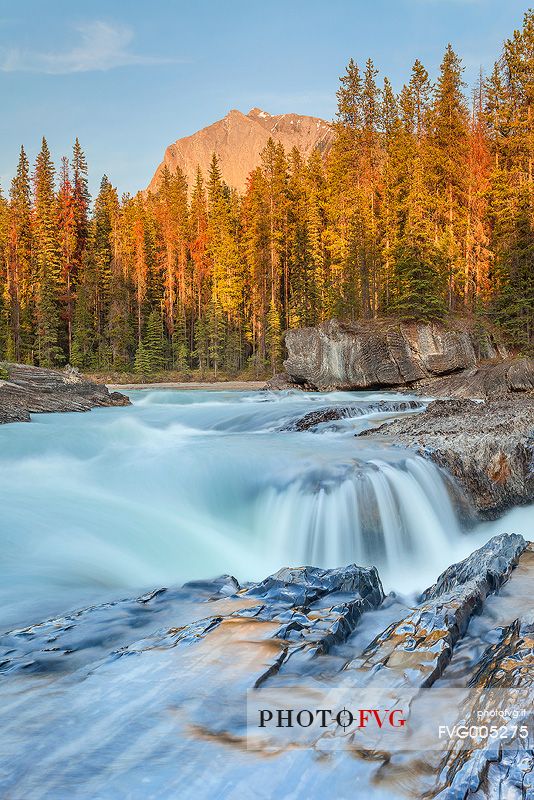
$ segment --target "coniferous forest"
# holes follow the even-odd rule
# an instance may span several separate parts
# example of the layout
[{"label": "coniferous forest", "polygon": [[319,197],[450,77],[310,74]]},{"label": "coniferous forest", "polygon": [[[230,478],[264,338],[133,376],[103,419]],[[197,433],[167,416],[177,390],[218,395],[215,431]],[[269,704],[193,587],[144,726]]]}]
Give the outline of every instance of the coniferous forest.
[{"label": "coniferous forest", "polygon": [[166,371],[236,374],[245,370],[258,374],[276,369],[282,358],[282,332],[289,327],[315,324],[329,318],[366,319],[389,315],[402,319],[432,320],[456,314],[490,320],[501,328],[508,342],[523,353],[534,350],[534,197],[533,190],[534,12],[528,11],[521,27],[506,42],[492,72],[469,89],[464,83],[462,61],[449,45],[434,83],[422,63],[415,61],[403,89],[396,95],[387,77],[382,80],[371,59],[361,66],[351,60],[339,84],[334,146],[325,158],[317,151],[305,162],[297,150],[289,152],[270,139],[242,197],[223,182],[215,154],[208,175],[198,173],[194,186],[188,187],[183,174],[165,171],[157,192],[122,196],[104,175],[96,198],[89,197],[86,158],[77,139],[71,155],[55,166],[45,139],[32,167],[23,148],[9,192],[0,196],[0,358],[45,366],[73,365],[87,371],[125,371],[147,376]]}]

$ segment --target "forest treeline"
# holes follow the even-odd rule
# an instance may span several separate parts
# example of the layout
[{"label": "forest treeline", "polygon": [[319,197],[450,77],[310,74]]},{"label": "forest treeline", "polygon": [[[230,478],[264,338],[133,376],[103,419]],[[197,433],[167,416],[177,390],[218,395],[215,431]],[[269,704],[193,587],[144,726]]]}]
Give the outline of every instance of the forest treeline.
[{"label": "forest treeline", "polygon": [[281,359],[284,328],[315,324],[332,317],[352,319],[391,315],[405,319],[435,320],[450,314],[481,315],[501,326],[511,344],[526,352],[534,344],[534,272],[533,135],[534,15],[530,9],[521,28],[507,40],[490,76],[482,76],[468,97],[460,59],[449,45],[434,84],[420,61],[413,63],[410,78],[397,96],[387,78],[381,81],[371,59],[361,68],[352,60],[340,81],[334,143],[327,156],[315,151],[307,160],[270,139],[242,197],[223,182],[215,154],[209,171],[188,188],[183,173],[164,171],[157,192],[121,196],[105,176],[93,204],[89,195],[86,159],[78,141],[56,171],[45,138],[32,170],[23,148],[8,196],[0,195],[0,357],[49,367],[68,363],[86,370],[125,370],[147,375],[167,369],[236,372],[248,367],[258,372],[276,369]]}]

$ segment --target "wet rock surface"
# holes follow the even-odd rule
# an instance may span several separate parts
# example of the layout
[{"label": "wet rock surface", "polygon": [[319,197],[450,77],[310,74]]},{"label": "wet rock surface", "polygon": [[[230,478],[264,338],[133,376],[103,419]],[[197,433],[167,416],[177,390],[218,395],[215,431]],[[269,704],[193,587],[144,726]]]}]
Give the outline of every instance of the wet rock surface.
[{"label": "wet rock surface", "polygon": [[526,797],[532,782],[532,752],[527,747],[457,750],[444,744],[442,752],[392,754],[326,751],[319,740],[310,749],[293,744],[278,750],[247,749],[246,693],[269,687],[285,692],[286,702],[305,688],[317,693],[328,687],[407,686],[416,691],[435,685],[522,688],[532,692],[532,606],[529,593],[534,575],[534,550],[518,535],[501,535],[443,574],[419,599],[404,602],[384,596],[377,571],[353,565],[331,571],[308,567],[283,569],[263,581],[241,587],[233,577],[189,583],[180,589],[161,589],[134,599],[96,606],[0,636],[2,751],[0,755],[0,785],[3,796],[15,798],[170,798],[225,798],[229,795],[290,798],[303,797],[436,798]]},{"label": "wet rock surface", "polygon": [[0,423],[17,422],[30,422],[30,413],[48,412],[87,411],[95,407],[110,406],[123,406],[131,404],[127,397],[118,392],[111,392],[104,386],[85,379],[74,369],[68,368],[63,371],[53,370],[19,364],[3,363],[2,366],[8,376],[6,380],[0,380]]},{"label": "wet rock surface", "polygon": [[514,505],[526,504],[534,501],[534,473],[533,469],[534,447],[534,397],[522,396],[479,403],[468,400],[440,400],[429,403],[426,413],[392,421],[373,431],[366,431],[361,434],[394,439],[397,443],[415,449],[444,469],[459,483],[481,518],[493,519]]},{"label": "wet rock surface", "polygon": [[[500,360],[506,356],[506,350],[497,343],[489,331],[475,332],[458,324],[445,325],[437,324],[379,322],[350,324],[332,320],[313,328],[294,329],[287,332],[285,338],[288,355],[283,367],[291,379],[300,383],[306,382],[319,389],[358,389],[395,387],[409,385],[437,376],[474,368],[481,359]],[[526,381],[518,376],[517,383]]]},{"label": "wet rock surface", "polygon": [[311,411],[285,427],[285,431],[301,431],[312,430],[325,423],[343,419],[348,419],[362,416],[404,413],[411,411],[422,411],[425,407],[424,403],[415,400],[385,401],[366,402],[360,405],[328,407]]}]

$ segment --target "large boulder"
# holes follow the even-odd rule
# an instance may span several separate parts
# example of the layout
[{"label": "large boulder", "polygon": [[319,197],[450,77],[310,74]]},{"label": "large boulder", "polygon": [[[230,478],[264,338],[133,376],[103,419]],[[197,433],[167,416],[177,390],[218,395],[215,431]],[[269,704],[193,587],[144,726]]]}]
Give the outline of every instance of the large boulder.
[{"label": "large boulder", "polygon": [[505,349],[497,344],[489,331],[481,332],[459,324],[378,322],[346,323],[332,320],[312,328],[301,328],[288,331],[285,338],[288,356],[284,364],[287,374],[298,383],[306,382],[322,390],[334,388],[357,389],[402,386],[416,383],[425,379],[475,367],[479,359],[501,359],[507,355]]}]

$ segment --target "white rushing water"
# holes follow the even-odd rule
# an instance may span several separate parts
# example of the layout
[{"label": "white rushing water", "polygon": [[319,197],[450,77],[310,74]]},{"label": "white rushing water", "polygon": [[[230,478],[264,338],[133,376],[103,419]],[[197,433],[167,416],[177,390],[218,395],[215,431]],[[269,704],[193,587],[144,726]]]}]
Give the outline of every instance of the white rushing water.
[{"label": "white rushing water", "polygon": [[[412,453],[387,442],[380,444],[353,434],[399,413],[398,404],[407,398],[389,393],[335,393],[325,394],[151,390],[131,392],[132,407],[95,410],[87,414],[35,414],[32,423],[0,427],[0,627],[32,621],[88,602],[127,595],[150,588],[231,572],[241,581],[260,579],[286,565],[312,564],[331,568],[349,563],[376,564],[387,588],[421,589],[437,576],[439,571],[505,526],[504,522],[481,526],[479,533],[462,533],[444,479],[436,467]],[[308,412],[331,406],[351,407],[358,416],[304,432],[281,430]],[[390,405],[377,412],[381,401]]]}]

